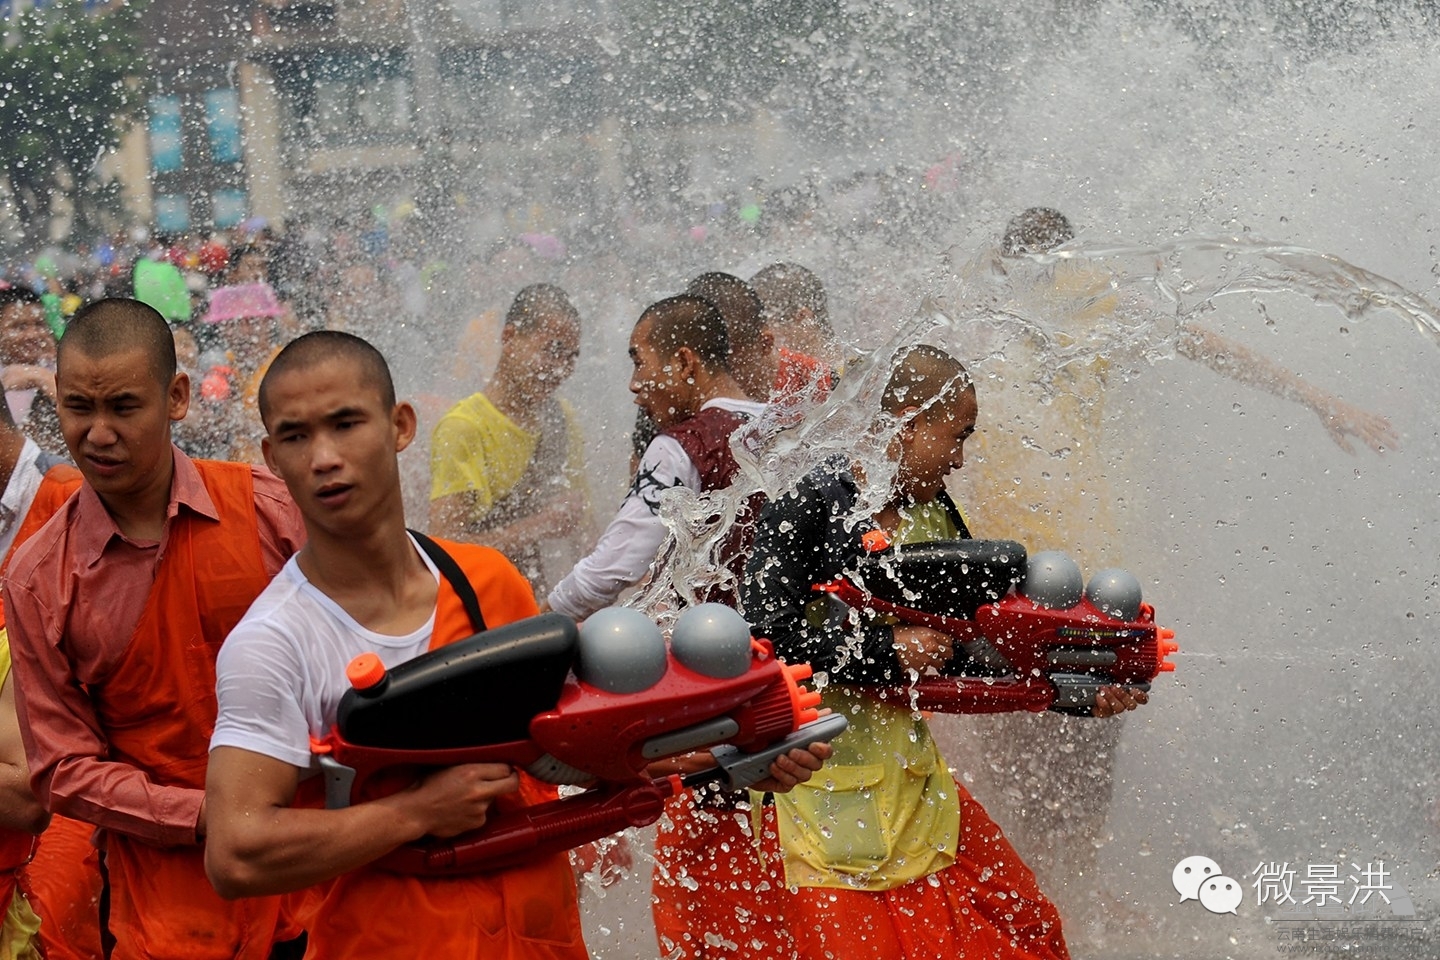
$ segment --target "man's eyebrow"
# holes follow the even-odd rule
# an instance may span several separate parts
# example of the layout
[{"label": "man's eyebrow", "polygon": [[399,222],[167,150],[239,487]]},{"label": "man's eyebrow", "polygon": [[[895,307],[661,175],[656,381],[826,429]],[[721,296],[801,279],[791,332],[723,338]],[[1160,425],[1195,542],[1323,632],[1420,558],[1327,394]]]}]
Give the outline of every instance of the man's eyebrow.
[{"label": "man's eyebrow", "polygon": [[[345,406],[327,412],[316,419],[331,422],[366,415],[364,407],[352,406]],[[284,431],[303,427],[308,421],[301,419],[292,418],[277,420],[273,431],[278,434]]]},{"label": "man's eyebrow", "polygon": [[128,390],[119,393],[106,395],[98,398],[82,392],[72,391],[62,395],[62,402],[80,401],[94,403],[111,403],[133,402],[141,399],[141,394],[135,391]]}]

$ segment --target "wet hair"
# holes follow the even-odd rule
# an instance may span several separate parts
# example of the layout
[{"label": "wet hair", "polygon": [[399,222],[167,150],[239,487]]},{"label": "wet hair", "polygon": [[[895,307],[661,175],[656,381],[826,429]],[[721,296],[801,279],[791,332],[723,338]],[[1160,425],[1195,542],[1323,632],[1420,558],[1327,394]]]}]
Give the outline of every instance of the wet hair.
[{"label": "wet hair", "polygon": [[1033,207],[1012,218],[1008,224],[1001,243],[1001,250],[1004,255],[1017,256],[1028,253],[1044,253],[1072,239],[1075,234],[1072,226],[1063,213],[1051,208]]},{"label": "wet hair", "polygon": [[892,372],[881,398],[881,408],[886,413],[897,417],[908,407],[924,408],[937,402],[973,389],[973,383],[965,366],[940,349],[932,346],[922,344],[907,348],[897,355]]},{"label": "wet hair", "polygon": [[762,315],[766,323],[781,326],[792,325],[800,312],[809,310],[817,326],[827,331],[831,329],[826,292],[819,278],[808,269],[795,263],[779,262],[766,267],[751,278],[750,285],[762,302]]},{"label": "wet hair", "polygon": [[41,305],[42,301],[40,296],[28,287],[11,285],[0,288],[0,310],[14,304]]},{"label": "wet hair", "polygon": [[504,326],[525,334],[548,318],[559,317],[578,325],[580,321],[580,315],[563,289],[556,285],[547,283],[537,283],[521,288],[505,315]]},{"label": "wet hair", "polygon": [[683,346],[695,351],[706,370],[726,369],[730,348],[730,338],[725,321],[718,307],[706,298],[689,294],[683,294],[664,299],[646,308],[637,323],[651,323],[647,340],[651,346],[663,356],[672,356]]},{"label": "wet hair", "polygon": [[152,374],[164,389],[168,389],[178,369],[174,341],[169,326],[160,313],[147,304],[137,300],[117,297],[101,299],[81,307],[69,321],[57,349],[57,371],[63,369],[65,357],[70,350],[77,350],[91,358],[105,358],[134,349],[143,350],[149,360]]},{"label": "wet hair", "polygon": [[396,394],[389,366],[382,354],[366,340],[349,333],[339,331],[321,330],[305,334],[291,341],[277,354],[262,379],[258,390],[257,403],[262,422],[268,429],[269,391],[273,382],[285,374],[303,371],[332,360],[347,360],[355,363],[362,373],[356,382],[356,387],[371,387],[377,390],[384,408],[389,411],[396,405]]},{"label": "wet hair", "polygon": [[764,328],[764,322],[762,318],[763,306],[758,295],[745,281],[733,275],[719,272],[709,272],[695,277],[686,288],[686,294],[700,297],[712,303],[718,310],[725,324],[730,342],[736,344],[751,343],[758,339]]}]

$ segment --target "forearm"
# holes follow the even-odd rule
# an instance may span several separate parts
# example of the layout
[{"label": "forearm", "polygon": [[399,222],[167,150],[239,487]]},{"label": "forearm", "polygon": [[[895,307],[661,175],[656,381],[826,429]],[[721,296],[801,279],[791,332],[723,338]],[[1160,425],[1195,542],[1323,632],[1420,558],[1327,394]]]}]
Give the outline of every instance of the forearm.
[{"label": "forearm", "polygon": [[16,713],[33,795],[45,809],[155,844],[169,846],[195,843],[203,790],[157,784],[149,772],[130,763],[109,759],[109,747],[92,703],[61,650],[38,626],[53,620],[28,591],[11,582],[5,593],[8,631],[14,663],[13,674]]},{"label": "forearm", "polygon": [[556,611],[579,620],[614,602],[623,590],[641,579],[654,561],[668,531],[660,518],[641,509],[623,513],[613,521],[591,553],[580,561],[552,591],[548,598],[549,606]]},{"label": "forearm", "polygon": [[19,764],[0,764],[0,827],[30,833],[40,833],[48,823],[49,815],[30,790],[26,768]]},{"label": "forearm", "polygon": [[425,836],[425,824],[406,803],[406,792],[339,810],[273,807],[214,823],[206,845],[206,869],[213,885],[222,897],[233,898],[279,894],[299,890],[363,867],[399,846]]},{"label": "forearm", "polygon": [[191,845],[199,842],[199,823],[204,790],[156,784],[147,772],[127,764],[90,757],[71,756],[63,760],[47,773],[43,771],[32,780],[35,793],[49,810],[159,846]]},{"label": "forearm", "polygon": [[1309,384],[1293,372],[1241,345],[1203,328],[1188,326],[1181,328],[1177,344],[1178,352],[1189,359],[1196,361],[1237,382],[1263,390],[1281,398],[1300,403],[1317,412],[1321,412],[1328,395]]}]

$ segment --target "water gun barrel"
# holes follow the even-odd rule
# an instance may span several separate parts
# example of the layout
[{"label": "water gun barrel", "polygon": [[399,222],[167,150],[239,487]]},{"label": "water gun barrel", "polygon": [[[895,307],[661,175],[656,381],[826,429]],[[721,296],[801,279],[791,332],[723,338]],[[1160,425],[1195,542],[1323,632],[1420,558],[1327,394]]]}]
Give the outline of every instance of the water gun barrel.
[{"label": "water gun barrel", "polygon": [[343,696],[336,730],[312,746],[326,778],[327,806],[343,806],[405,787],[426,769],[475,762],[506,763],[550,783],[588,785],[584,793],[518,810],[497,812],[483,828],[461,837],[408,844],[385,857],[383,865],[403,873],[436,874],[487,871],[586,843],[624,828],[649,824],[660,816],[664,799],[685,787],[678,779],[652,780],[645,772],[652,760],[713,748],[723,757],[708,777],[738,789],[763,777],[778,754],[837,735],[846,724],[818,715],[820,696],[802,685],[811,668],[779,662],[769,642],[752,639],[748,625],[730,608],[702,605],[680,616],[668,647],[653,622],[636,611],[613,609],[591,618],[578,630],[570,620],[554,615],[531,618],[426,654],[388,670],[373,654],[356,658],[348,673],[353,688]]},{"label": "water gun barrel", "polygon": [[399,847],[377,863],[385,869],[406,874],[432,876],[455,875],[498,870],[532,862],[542,856],[563,852],[634,826],[645,826],[660,818],[666,800],[683,789],[677,776],[646,783],[613,787],[493,816],[483,828],[454,838],[434,840]]},{"label": "water gun barrel", "polygon": [[1093,709],[1096,690],[1113,684],[1146,691],[1159,674],[1175,670],[1168,657],[1178,651],[1173,632],[1154,624],[1154,608],[1142,600],[1139,582],[1125,570],[1100,570],[1087,585],[1077,564],[1059,551],[1030,555],[1013,541],[936,541],[895,547],[877,541],[857,565],[856,576],[816,586],[854,608],[901,623],[926,626],[955,636],[960,653],[942,670],[943,677],[922,677],[915,683],[876,694],[918,709],[963,713],[1053,709],[1081,713]]}]

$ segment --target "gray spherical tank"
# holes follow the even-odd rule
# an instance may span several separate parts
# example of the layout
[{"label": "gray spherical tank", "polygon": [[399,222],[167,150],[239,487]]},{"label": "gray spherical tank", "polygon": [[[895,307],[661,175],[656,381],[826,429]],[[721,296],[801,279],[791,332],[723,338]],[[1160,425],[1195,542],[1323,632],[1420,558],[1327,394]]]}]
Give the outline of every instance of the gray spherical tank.
[{"label": "gray spherical tank", "polygon": [[1127,622],[1136,620],[1139,614],[1142,597],[1142,588],[1137,578],[1125,569],[1110,568],[1099,571],[1093,575],[1085,591],[1085,596],[1099,609],[1108,615]]},{"label": "gray spherical tank", "polygon": [[668,665],[665,642],[658,627],[640,611],[628,608],[610,607],[597,612],[585,620],[579,629],[576,675],[581,681],[611,693],[635,693],[652,687],[665,675]]},{"label": "gray spherical tank", "polygon": [[1044,607],[1052,609],[1068,609],[1078,604],[1084,594],[1084,578],[1078,564],[1063,551],[1044,551],[1028,557],[1024,595]]},{"label": "gray spherical tank", "polygon": [[749,669],[751,661],[751,633],[749,625],[741,615],[730,607],[716,603],[706,603],[689,608],[678,617],[671,634],[671,650],[678,661],[699,674],[718,679],[731,679],[742,675]]}]

